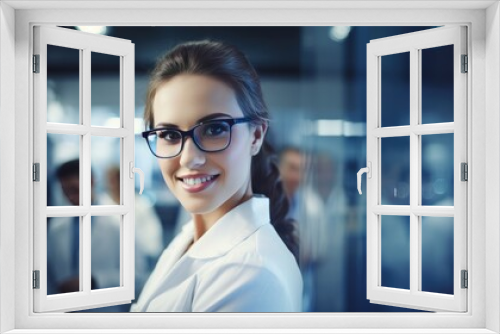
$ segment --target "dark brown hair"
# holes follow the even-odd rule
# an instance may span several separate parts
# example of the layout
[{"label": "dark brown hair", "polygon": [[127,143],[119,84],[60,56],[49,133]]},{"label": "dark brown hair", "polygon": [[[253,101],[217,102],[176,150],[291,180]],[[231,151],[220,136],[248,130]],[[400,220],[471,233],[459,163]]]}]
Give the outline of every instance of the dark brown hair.
[{"label": "dark brown hair", "polygon": [[[156,91],[161,84],[179,74],[191,74],[211,76],[225,83],[234,90],[239,105],[245,117],[252,119],[252,124],[261,124],[269,120],[268,110],[262,95],[260,80],[255,70],[244,54],[235,47],[225,43],[207,40],[190,42],[178,45],[158,60],[157,64],[151,74],[147,93],[144,117],[146,126],[150,128],[154,127],[153,111],[152,107]],[[266,195],[270,200],[270,213],[271,223],[287,247],[297,259],[298,253],[298,239],[295,233],[295,225],[292,219],[287,218],[289,207],[288,199],[284,193],[278,170],[276,156],[269,142],[265,139],[260,151],[257,155],[252,158],[251,175],[253,193]]]}]

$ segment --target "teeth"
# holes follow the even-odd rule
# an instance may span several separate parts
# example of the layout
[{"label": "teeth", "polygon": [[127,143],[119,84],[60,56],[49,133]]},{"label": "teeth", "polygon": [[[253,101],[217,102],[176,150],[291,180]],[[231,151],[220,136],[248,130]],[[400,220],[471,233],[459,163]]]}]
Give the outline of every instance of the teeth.
[{"label": "teeth", "polygon": [[182,181],[188,185],[192,185],[191,186],[206,182],[211,180],[215,177],[211,176],[208,176],[210,177],[194,178],[186,178]]}]

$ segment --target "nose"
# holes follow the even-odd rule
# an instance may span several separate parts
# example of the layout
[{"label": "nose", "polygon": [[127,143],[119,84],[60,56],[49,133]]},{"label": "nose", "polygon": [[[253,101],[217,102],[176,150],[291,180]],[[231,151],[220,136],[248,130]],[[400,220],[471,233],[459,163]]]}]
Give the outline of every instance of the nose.
[{"label": "nose", "polygon": [[180,165],[190,169],[194,169],[203,165],[206,160],[205,156],[205,152],[201,151],[195,144],[191,137],[186,137],[183,148],[180,154]]}]

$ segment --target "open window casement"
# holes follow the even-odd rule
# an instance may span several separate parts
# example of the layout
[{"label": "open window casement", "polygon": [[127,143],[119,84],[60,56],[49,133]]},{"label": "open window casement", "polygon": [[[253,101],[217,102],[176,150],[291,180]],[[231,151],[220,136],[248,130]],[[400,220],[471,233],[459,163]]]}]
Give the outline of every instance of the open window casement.
[{"label": "open window casement", "polygon": [[[466,121],[467,99],[467,61],[466,28],[457,26],[436,28],[418,32],[374,40],[367,45],[367,167],[359,173],[367,172],[367,298],[373,303],[431,311],[446,311],[465,312],[467,308],[467,264],[466,260],[467,240],[466,230],[467,186],[467,144]],[[397,112],[408,114],[394,122],[383,117],[388,104],[398,103],[399,84],[389,85],[383,76],[392,76],[391,71],[384,71],[384,67],[394,68],[395,57],[407,57],[410,73],[406,73],[408,79],[409,103]],[[425,71],[432,59],[426,58],[441,54],[449,58],[450,91],[453,95],[448,95],[449,114],[443,116],[445,105],[431,105],[437,99],[429,99],[429,94],[439,94],[439,84],[426,82]],[[435,254],[430,250],[445,244],[450,245],[448,264],[451,269],[449,286],[453,288],[446,293],[426,290],[426,280],[439,279],[440,272],[439,261],[434,272],[423,274],[424,261],[431,261]],[[449,180],[450,195],[445,202],[429,201],[428,192],[422,185],[430,176],[422,174],[424,170],[441,169],[441,178],[441,186]],[[399,256],[409,258],[409,266],[402,266],[396,270],[405,271],[409,282],[396,286],[387,283],[391,278],[383,274],[386,262]],[[399,196],[401,182],[407,185],[406,190],[407,196]],[[443,173],[442,164],[450,166]],[[432,158],[428,158],[429,149],[433,151]],[[440,240],[446,233],[449,240]],[[431,68],[432,72],[441,69]],[[395,233],[395,228],[402,233]],[[399,266],[392,264],[392,269]]]},{"label": "open window casement", "polygon": [[[34,260],[33,277],[34,311],[39,312],[83,310],[97,307],[129,303],[134,299],[134,214],[134,172],[138,172],[134,165],[134,45],[130,41],[62,28],[43,26],[35,26],[34,31],[33,77],[34,87],[34,193]],[[75,102],[79,111],[79,118],[73,124],[49,122],[47,116],[48,102],[47,57],[53,47],[65,48],[75,52],[79,58],[79,101]],[[67,138],[73,138],[79,146],[79,152],[76,157],[79,162],[79,205],[69,206],[48,206],[47,196],[48,184],[48,171],[47,144],[49,136],[59,136],[61,142]],[[119,79],[119,109],[120,121],[116,128],[104,126],[94,126],[91,122],[91,56],[96,53],[116,56],[120,63]],[[65,219],[69,222],[75,222],[74,229],[76,237],[73,241],[78,243],[74,252],[77,276],[75,291],[48,293],[48,246],[48,233],[50,220]],[[120,203],[116,205],[94,205],[91,196],[91,173],[92,157],[91,148],[92,138],[97,136],[116,139],[120,152],[105,152],[119,155],[120,183]],[[92,238],[96,237],[92,232],[93,218],[116,217],[117,262],[114,285],[108,282],[112,287],[102,286],[93,290],[94,275],[91,261],[95,255],[102,257],[111,256],[110,254],[93,254]],[[56,242],[66,242],[69,237]],[[100,236],[101,242],[108,242]]]}]

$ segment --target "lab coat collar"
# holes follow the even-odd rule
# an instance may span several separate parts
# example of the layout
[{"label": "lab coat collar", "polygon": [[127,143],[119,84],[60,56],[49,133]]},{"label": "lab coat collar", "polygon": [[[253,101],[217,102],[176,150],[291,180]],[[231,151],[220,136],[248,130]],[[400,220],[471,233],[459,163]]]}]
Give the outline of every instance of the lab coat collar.
[{"label": "lab coat collar", "polygon": [[[196,258],[200,259],[217,257],[223,255],[252,234],[261,226],[270,223],[269,209],[269,199],[261,195],[254,195],[252,198],[234,208],[222,217],[199,239],[193,245],[185,254],[188,257]],[[182,233],[186,236],[187,243],[193,238],[194,232],[194,225],[192,219],[184,228]]]}]

